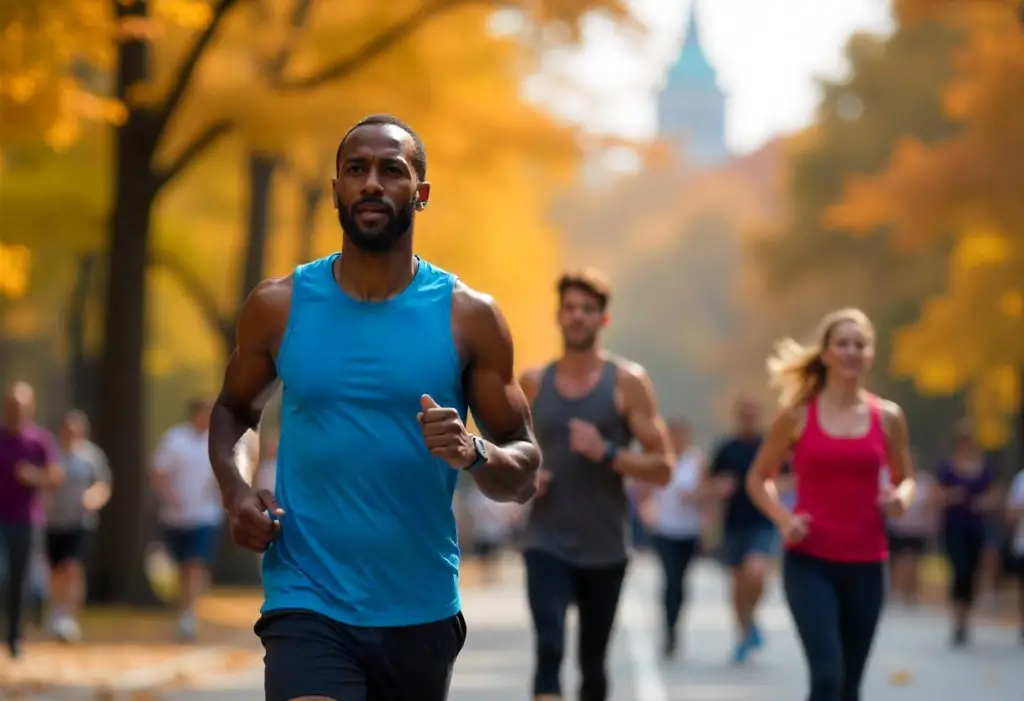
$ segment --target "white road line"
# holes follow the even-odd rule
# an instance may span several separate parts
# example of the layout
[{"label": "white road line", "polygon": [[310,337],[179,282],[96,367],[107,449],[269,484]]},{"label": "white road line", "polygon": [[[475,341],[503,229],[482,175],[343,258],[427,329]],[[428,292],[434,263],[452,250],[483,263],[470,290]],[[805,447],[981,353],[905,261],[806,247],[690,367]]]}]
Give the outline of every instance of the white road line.
[{"label": "white road line", "polygon": [[635,701],[668,701],[669,696],[667,686],[656,659],[654,645],[651,634],[652,626],[650,607],[645,603],[653,597],[645,595],[646,583],[636,577],[631,577],[627,583],[623,621],[623,626],[634,679]]}]

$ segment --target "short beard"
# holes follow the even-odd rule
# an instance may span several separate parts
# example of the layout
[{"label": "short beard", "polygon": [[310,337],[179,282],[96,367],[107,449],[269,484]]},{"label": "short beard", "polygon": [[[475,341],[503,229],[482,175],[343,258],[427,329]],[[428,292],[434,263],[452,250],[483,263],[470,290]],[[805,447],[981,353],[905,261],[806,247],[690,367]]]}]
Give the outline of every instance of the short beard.
[{"label": "short beard", "polygon": [[563,345],[566,350],[574,352],[585,352],[591,350],[597,344],[597,335],[593,334],[581,340],[573,341],[563,336]]},{"label": "short beard", "polygon": [[[361,250],[372,253],[382,253],[392,250],[411,229],[415,208],[414,200],[410,200],[402,209],[397,212],[383,201],[370,198],[365,198],[347,206],[338,207],[339,222],[344,233],[353,244]],[[356,222],[353,210],[358,205],[372,203],[389,209],[387,222],[382,229],[375,232],[369,232],[361,229]]]}]

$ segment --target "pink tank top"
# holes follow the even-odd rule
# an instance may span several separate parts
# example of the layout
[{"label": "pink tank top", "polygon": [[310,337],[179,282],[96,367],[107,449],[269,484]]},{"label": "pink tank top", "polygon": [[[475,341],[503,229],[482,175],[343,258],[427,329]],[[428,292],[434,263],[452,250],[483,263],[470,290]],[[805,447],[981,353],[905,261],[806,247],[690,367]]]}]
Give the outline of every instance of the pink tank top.
[{"label": "pink tank top", "polygon": [[809,518],[808,536],[800,543],[787,543],[787,549],[829,560],[847,562],[876,562],[888,559],[888,549],[884,515],[879,504],[882,471],[887,461],[887,442],[877,398],[873,396],[869,398],[870,426],[866,435],[854,438],[840,438],[826,434],[820,426],[817,397],[808,403],[805,429],[793,449],[792,468],[796,478],[796,501],[793,512],[806,514]]}]

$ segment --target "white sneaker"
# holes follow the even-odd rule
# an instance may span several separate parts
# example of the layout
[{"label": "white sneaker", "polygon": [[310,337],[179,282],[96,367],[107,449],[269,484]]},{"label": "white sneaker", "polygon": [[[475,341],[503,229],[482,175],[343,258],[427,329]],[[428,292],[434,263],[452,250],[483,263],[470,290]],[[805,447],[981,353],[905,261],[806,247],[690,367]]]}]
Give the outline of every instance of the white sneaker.
[{"label": "white sneaker", "polygon": [[177,622],[177,636],[180,641],[190,641],[194,640],[197,634],[197,621],[194,613],[188,612],[179,615]]},{"label": "white sneaker", "polygon": [[56,618],[52,621],[51,632],[57,639],[64,643],[73,644],[79,642],[82,636],[79,624],[72,617],[65,615]]}]

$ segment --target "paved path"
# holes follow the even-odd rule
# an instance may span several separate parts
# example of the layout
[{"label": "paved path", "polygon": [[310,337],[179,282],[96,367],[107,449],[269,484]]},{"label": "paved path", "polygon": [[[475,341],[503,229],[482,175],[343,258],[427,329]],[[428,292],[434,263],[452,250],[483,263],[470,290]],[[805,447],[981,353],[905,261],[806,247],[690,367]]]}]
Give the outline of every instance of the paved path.
[{"label": "paved path", "polygon": [[[711,564],[701,563],[692,575],[693,602],[686,626],[686,652],[681,661],[665,664],[657,658],[657,570],[651,559],[639,558],[630,572],[610,662],[614,701],[798,701],[805,694],[805,679],[798,644],[775,585],[760,615],[768,646],[744,668],[732,668],[727,662],[732,633],[721,573]],[[947,647],[947,622],[936,611],[890,611],[885,618],[863,697],[869,701],[926,701],[980,699],[987,701],[1021,701],[1024,685],[1024,649],[1018,644],[1015,630],[1003,627],[978,627],[974,648],[956,653]],[[457,666],[451,701],[528,701],[531,646],[519,568],[510,563],[503,585],[476,589],[465,595],[464,607],[471,633]],[[247,668],[204,681],[201,688],[168,690],[146,697],[174,701],[250,701],[261,698],[261,669],[251,663]],[[575,688],[575,671],[567,664],[564,678],[567,690]],[[37,697],[39,701],[76,698],[70,692]]]}]

